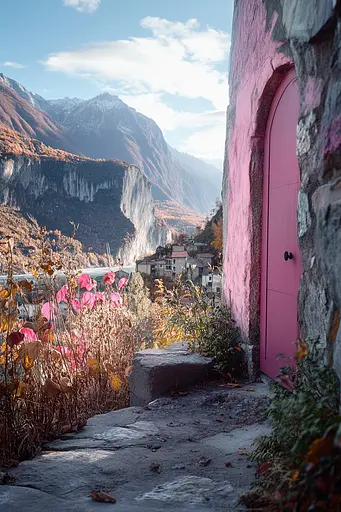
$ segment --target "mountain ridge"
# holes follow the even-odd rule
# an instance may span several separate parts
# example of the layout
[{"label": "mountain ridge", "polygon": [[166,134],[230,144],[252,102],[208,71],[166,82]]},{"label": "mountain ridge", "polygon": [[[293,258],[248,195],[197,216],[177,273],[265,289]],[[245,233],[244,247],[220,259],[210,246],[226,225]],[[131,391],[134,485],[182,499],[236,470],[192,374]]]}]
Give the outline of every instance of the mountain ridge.
[{"label": "mountain ridge", "polygon": [[87,100],[76,98],[68,98],[53,100],[46,100],[40,96],[32,93],[16,81],[0,75],[0,105],[7,104],[7,108],[2,116],[0,106],[0,125],[38,139],[50,146],[95,159],[101,158],[108,159],[115,158],[138,166],[152,184],[154,200],[175,202],[185,206],[202,215],[208,214],[220,192],[220,180],[216,170],[204,162],[189,155],[180,157],[181,153],[169,147],[164,138],[161,130],[153,120],[125,104],[121,99],[109,93],[105,92]]}]

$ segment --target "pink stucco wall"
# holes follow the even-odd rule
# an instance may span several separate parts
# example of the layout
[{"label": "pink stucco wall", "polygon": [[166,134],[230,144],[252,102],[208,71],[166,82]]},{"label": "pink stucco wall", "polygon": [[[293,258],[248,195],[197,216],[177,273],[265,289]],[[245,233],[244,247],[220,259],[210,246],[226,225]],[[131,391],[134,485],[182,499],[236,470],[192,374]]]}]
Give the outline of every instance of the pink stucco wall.
[{"label": "pink stucco wall", "polygon": [[[263,145],[262,137],[265,133],[260,133],[258,124],[260,107],[264,111],[263,101],[271,102],[271,98],[264,98],[263,92],[277,68],[290,63],[289,58],[276,50],[278,46],[272,39],[271,34],[272,28],[266,31],[266,13],[262,2],[258,0],[239,0],[236,7],[230,73],[230,118],[227,164],[227,179],[225,183],[225,202],[227,202],[227,215],[225,220],[226,238],[224,260],[224,293],[226,302],[231,305],[232,311],[244,337],[249,337],[252,302],[250,295],[252,283],[252,243],[253,229],[251,185],[250,170],[254,164],[253,155],[256,137],[259,145]],[[262,174],[262,162],[258,162],[261,168],[256,171]],[[271,25],[274,26],[276,20],[274,15]]]}]

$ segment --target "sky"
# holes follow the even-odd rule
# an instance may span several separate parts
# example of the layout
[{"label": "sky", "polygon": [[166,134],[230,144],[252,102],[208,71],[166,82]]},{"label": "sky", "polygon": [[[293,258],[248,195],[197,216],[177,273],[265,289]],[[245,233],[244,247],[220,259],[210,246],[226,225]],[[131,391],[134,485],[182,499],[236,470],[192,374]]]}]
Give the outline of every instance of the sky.
[{"label": "sky", "polygon": [[0,71],[19,82],[31,91],[49,99],[76,97],[88,99],[104,92],[109,92],[118,96],[130,106],[155,120],[162,130],[167,142],[179,150],[221,165],[224,149],[226,107],[228,103],[228,69],[233,7],[233,0],[2,0],[0,30]]}]

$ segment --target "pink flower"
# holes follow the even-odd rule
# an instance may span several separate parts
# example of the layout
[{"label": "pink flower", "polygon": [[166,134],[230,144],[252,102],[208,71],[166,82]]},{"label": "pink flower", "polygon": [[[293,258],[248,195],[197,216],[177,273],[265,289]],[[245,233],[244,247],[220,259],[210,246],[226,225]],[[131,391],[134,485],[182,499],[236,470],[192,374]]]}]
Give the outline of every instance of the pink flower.
[{"label": "pink flower", "polygon": [[57,309],[56,305],[50,302],[47,302],[43,304],[41,312],[42,312],[42,316],[49,320],[53,319],[57,311]]},{"label": "pink flower", "polygon": [[29,328],[24,327],[20,329],[20,332],[25,336],[25,340],[26,342],[37,341],[38,339],[38,338],[36,334],[33,330]]},{"label": "pink flower", "polygon": [[95,302],[95,295],[92,293],[88,291],[86,293],[85,291],[80,300],[80,302],[82,307],[88,306],[90,310],[93,309]]},{"label": "pink flower", "polygon": [[111,285],[115,282],[115,278],[116,276],[114,272],[107,272],[103,277],[103,281],[105,285]]},{"label": "pink flower", "polygon": [[100,292],[97,292],[95,295],[96,302],[104,302],[104,294]]},{"label": "pink flower", "polygon": [[129,279],[127,278],[121,278],[119,281],[118,286],[118,290],[122,290],[121,289],[126,287],[128,283]]},{"label": "pink flower", "polygon": [[68,298],[68,289],[67,285],[63,285],[57,293],[56,295],[56,299],[58,304],[61,302],[67,302]]},{"label": "pink flower", "polygon": [[111,294],[111,304],[115,307],[119,307],[122,303],[122,299],[119,293],[116,292]]},{"label": "pink flower", "polygon": [[65,346],[58,346],[54,347],[56,351],[57,351],[64,356],[68,358],[71,354],[71,352],[69,348]]},{"label": "pink flower", "polygon": [[85,288],[86,290],[91,291],[93,287],[92,281],[91,280],[89,274],[82,274],[78,279],[78,283],[81,289]]},{"label": "pink flower", "polygon": [[76,314],[77,314],[81,311],[82,307],[82,306],[79,300],[77,299],[73,299],[72,302],[72,306],[75,313]]}]

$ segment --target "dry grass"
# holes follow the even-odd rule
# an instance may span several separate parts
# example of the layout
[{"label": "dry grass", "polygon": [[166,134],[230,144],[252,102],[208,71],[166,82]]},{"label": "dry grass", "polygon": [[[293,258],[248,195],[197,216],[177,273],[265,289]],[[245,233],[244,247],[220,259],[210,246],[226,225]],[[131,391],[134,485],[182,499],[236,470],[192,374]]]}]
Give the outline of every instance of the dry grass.
[{"label": "dry grass", "polygon": [[[102,286],[103,292],[98,292],[88,275],[79,276],[69,268],[65,271],[66,283],[61,290],[56,281],[56,271],[62,267],[62,261],[54,255],[46,241],[42,241],[41,255],[35,266],[36,284],[23,281],[16,283],[13,279],[13,243],[10,239],[7,243],[8,277],[6,286],[0,290],[0,465],[10,465],[37,453],[42,443],[63,433],[81,428],[92,415],[127,406],[129,401],[128,375],[130,371],[133,355],[145,340],[141,333],[141,328],[146,312],[134,311],[129,305],[129,291],[125,289],[126,282],[117,283],[112,274],[107,275]],[[18,316],[18,300],[36,310],[31,321],[25,321]]]}]

